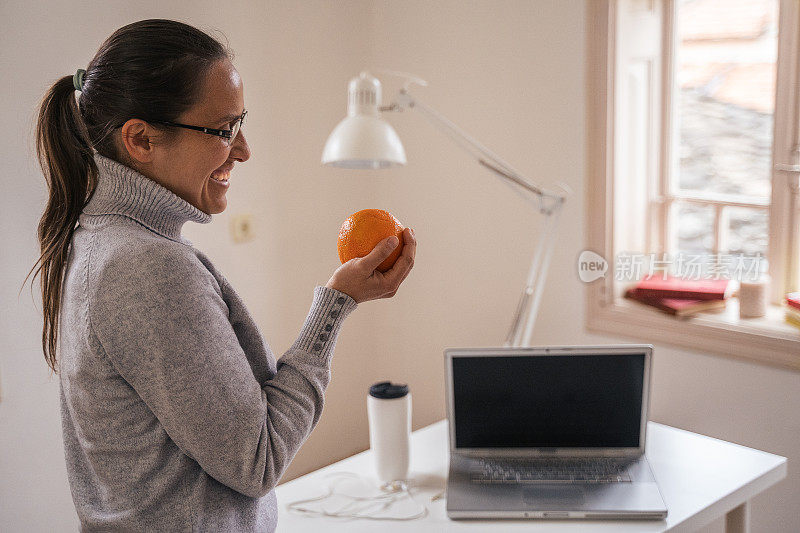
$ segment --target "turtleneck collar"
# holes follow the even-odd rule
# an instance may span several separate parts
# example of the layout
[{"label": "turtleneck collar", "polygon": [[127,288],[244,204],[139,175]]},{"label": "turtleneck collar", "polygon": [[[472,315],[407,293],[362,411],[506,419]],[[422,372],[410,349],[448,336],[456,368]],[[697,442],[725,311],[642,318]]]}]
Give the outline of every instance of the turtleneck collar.
[{"label": "turtleneck collar", "polygon": [[98,181],[96,189],[88,204],[83,209],[84,215],[122,215],[137,221],[157,233],[172,240],[184,242],[181,233],[182,226],[189,220],[203,224],[212,222],[212,216],[198,209],[166,188],[135,170],[114,160],[95,152],[94,157],[98,170]]}]

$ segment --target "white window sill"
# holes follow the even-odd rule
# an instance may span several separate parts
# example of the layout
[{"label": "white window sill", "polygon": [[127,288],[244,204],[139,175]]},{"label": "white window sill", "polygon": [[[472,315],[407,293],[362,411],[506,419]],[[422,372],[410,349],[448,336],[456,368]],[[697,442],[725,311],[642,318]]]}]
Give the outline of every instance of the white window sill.
[{"label": "white window sill", "polygon": [[717,312],[706,312],[687,318],[675,317],[640,303],[624,299],[618,299],[612,304],[601,305],[598,297],[590,292],[586,328],[595,332],[614,334],[634,338],[641,342],[668,344],[686,349],[773,365],[800,371],[800,330],[785,321],[783,308],[775,305],[769,306],[767,316],[759,318],[739,319],[738,299],[730,298],[725,309]]}]

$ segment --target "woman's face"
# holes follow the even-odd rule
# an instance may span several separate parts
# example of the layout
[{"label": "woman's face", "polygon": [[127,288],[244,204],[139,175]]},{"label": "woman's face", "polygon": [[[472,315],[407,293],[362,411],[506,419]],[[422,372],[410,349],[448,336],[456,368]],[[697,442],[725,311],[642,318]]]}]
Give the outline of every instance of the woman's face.
[{"label": "woman's face", "polygon": [[[147,142],[148,134],[157,135],[151,125],[137,119],[131,119],[123,127],[123,142],[138,170],[202,211],[208,214],[222,213],[227,206],[226,191],[231,186],[235,187],[235,178],[231,177],[228,184],[219,183],[212,178],[232,169],[236,161],[243,162],[250,158],[250,150],[241,128],[230,147],[225,139],[199,131],[182,128],[175,128],[176,137],[174,142],[167,145]],[[242,81],[238,73],[228,59],[216,63],[209,74],[199,103],[178,117],[174,122],[217,129],[230,129],[244,110]]]}]

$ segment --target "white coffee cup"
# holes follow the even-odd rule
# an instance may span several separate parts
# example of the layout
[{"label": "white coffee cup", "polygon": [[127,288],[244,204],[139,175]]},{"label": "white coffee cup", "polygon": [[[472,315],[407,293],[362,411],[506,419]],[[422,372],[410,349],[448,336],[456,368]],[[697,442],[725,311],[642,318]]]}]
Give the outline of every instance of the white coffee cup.
[{"label": "white coffee cup", "polygon": [[411,395],[406,384],[394,384],[386,380],[370,386],[367,402],[370,442],[370,448],[374,457],[377,479],[384,483],[400,480],[406,480],[408,476],[410,459],[411,407]]}]

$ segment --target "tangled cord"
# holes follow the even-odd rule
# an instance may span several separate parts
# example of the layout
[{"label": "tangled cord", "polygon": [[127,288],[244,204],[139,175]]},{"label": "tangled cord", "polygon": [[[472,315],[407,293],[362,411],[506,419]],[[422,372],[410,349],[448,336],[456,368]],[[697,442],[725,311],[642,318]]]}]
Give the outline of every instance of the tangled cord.
[{"label": "tangled cord", "polygon": [[[335,491],[335,486],[345,478],[341,478],[331,483],[326,494],[316,497],[295,501],[287,504],[286,508],[290,511],[307,516],[319,516],[368,519],[375,520],[388,520],[405,521],[423,518],[428,515],[428,509],[426,505],[418,503],[413,497],[406,480],[397,480],[385,483],[379,487],[382,493],[374,496],[354,496]],[[406,497],[421,508],[419,512],[411,516],[398,517],[392,516],[377,516],[378,513],[387,509]],[[300,505],[315,502],[321,502],[333,496],[337,496],[351,501],[334,511],[311,509]],[[361,480],[361,476],[351,472],[335,472],[324,477],[343,476]],[[380,504],[379,508],[369,513],[366,511]],[[442,494],[438,494],[430,499],[432,501],[439,498]]]}]

